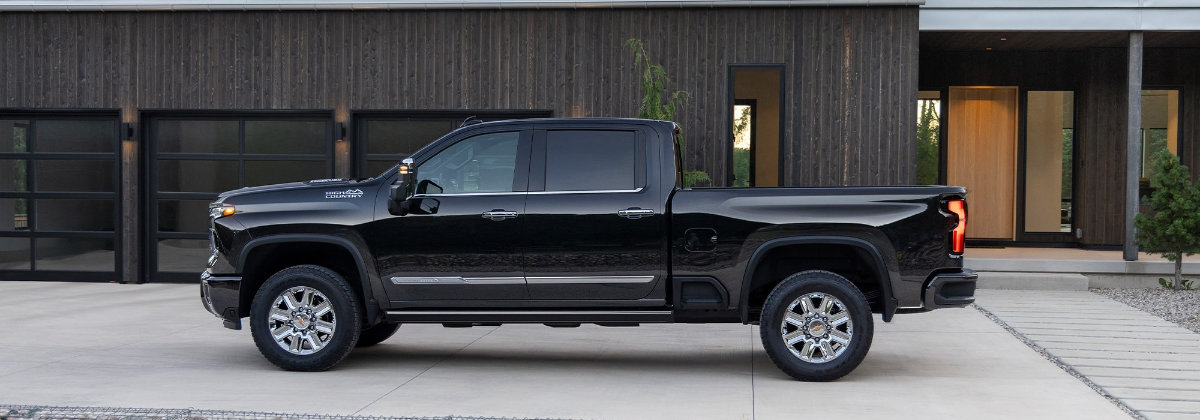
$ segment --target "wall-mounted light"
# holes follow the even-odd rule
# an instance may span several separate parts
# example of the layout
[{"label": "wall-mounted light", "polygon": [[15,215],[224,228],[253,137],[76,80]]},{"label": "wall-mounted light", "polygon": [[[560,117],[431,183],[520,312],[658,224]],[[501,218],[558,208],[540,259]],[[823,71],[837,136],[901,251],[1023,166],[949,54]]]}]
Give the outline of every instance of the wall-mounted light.
[{"label": "wall-mounted light", "polygon": [[122,132],[124,140],[133,140],[136,133],[134,124],[126,122],[127,123],[122,123]]},{"label": "wall-mounted light", "polygon": [[340,142],[345,141],[347,133],[347,125],[341,122],[337,122],[335,129],[335,134],[336,140]]}]

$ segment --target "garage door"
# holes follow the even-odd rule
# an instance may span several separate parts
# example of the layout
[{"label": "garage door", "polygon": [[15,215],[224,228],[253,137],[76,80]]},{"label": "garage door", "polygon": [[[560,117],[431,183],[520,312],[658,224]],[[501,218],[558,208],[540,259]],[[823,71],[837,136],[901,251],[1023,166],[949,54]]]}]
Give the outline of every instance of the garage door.
[{"label": "garage door", "polygon": [[118,194],[119,188],[118,138],[119,120],[117,113],[30,113],[26,114],[0,114],[0,280],[116,281],[119,270],[120,241],[117,233],[120,219]]},{"label": "garage door", "polygon": [[160,114],[147,116],[150,134],[149,153],[153,156],[147,169],[148,213],[147,255],[150,281],[197,282],[209,256],[207,206],[220,192],[245,187],[333,177],[333,122],[330,114],[237,113],[232,115]]}]

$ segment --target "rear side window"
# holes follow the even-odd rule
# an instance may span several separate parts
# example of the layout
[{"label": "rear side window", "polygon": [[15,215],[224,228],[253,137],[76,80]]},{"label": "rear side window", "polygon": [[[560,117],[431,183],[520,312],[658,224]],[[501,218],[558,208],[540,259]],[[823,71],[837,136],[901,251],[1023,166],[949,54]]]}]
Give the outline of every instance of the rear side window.
[{"label": "rear side window", "polygon": [[636,190],[637,148],[636,132],[632,131],[565,131],[547,131],[546,144],[546,191],[586,191],[609,190]]}]

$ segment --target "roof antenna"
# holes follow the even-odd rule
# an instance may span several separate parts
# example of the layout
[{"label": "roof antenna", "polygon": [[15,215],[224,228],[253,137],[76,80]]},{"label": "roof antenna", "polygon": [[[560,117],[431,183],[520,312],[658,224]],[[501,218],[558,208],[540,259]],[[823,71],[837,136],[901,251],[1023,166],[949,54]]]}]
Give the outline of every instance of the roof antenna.
[{"label": "roof antenna", "polygon": [[471,125],[482,123],[483,121],[476,116],[469,116],[460,124],[459,128],[465,127]]}]

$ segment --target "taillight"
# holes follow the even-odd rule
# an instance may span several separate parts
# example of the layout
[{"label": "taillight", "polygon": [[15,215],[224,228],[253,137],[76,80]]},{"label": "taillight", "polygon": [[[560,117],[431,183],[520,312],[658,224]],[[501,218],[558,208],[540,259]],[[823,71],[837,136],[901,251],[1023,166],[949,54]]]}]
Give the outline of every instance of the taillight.
[{"label": "taillight", "polygon": [[958,220],[955,226],[951,232],[951,252],[955,254],[962,254],[965,249],[966,211],[965,200],[952,200],[947,202],[947,209],[952,213],[956,215]]}]

